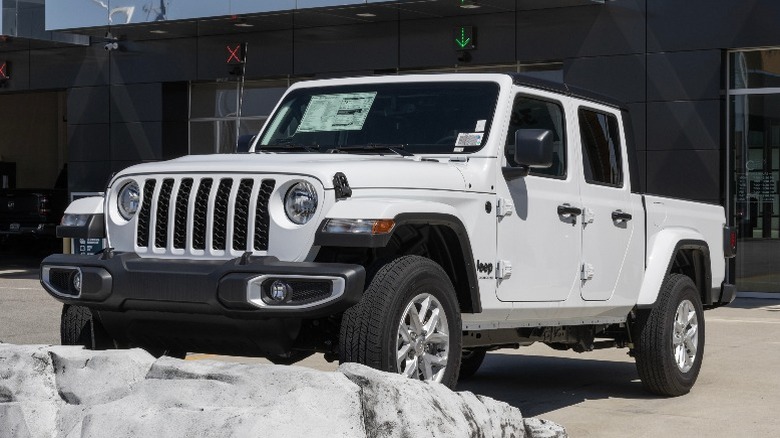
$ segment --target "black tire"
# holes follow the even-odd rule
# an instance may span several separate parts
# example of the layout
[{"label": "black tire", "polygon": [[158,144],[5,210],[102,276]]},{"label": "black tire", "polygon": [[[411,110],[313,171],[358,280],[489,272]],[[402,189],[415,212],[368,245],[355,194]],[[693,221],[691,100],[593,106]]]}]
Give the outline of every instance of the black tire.
[{"label": "black tire", "polygon": [[[637,369],[644,388],[652,393],[665,396],[680,396],[688,393],[695,383],[701,368],[705,341],[705,326],[700,294],[692,280],[688,277],[680,274],[671,274],[664,280],[655,308],[640,313],[635,324],[635,354]],[[674,338],[676,326],[690,335],[690,343],[681,342],[676,348]],[[692,330],[692,318],[678,325],[675,320],[679,308],[682,315],[694,313],[696,320],[696,331]],[[679,357],[682,362],[679,366],[675,352],[680,352]],[[695,345],[695,353],[687,345]]]},{"label": "black tire", "polygon": [[276,365],[292,365],[313,355],[315,352],[303,351],[292,351],[289,355],[285,356],[266,356],[267,360]]},{"label": "black tire", "polygon": [[486,349],[482,348],[476,348],[472,349],[463,349],[461,357],[459,377],[461,381],[471,378],[478,371],[486,356]]},{"label": "black tire", "polygon": [[114,341],[108,334],[98,319],[92,313],[90,309],[82,306],[72,305],[65,304],[63,308],[61,316],[61,345],[79,345],[88,349],[97,350],[115,348]]},{"label": "black tire", "polygon": [[[340,335],[339,352],[340,362],[356,362],[384,371],[401,373],[397,358],[401,336],[400,325],[405,312],[415,300],[425,297],[435,297],[435,305],[443,312],[446,319],[447,352],[445,365],[437,370],[438,377],[430,380],[437,380],[453,389],[457,382],[461,355],[461,317],[455,292],[449,277],[439,265],[429,259],[418,256],[403,256],[391,261],[378,270],[359,303],[346,311],[343,316]],[[409,355],[444,352],[432,345],[426,344],[421,349],[422,353],[409,350]],[[415,375],[414,368],[410,367],[406,370]],[[422,380],[426,380],[423,375],[416,375]]]}]

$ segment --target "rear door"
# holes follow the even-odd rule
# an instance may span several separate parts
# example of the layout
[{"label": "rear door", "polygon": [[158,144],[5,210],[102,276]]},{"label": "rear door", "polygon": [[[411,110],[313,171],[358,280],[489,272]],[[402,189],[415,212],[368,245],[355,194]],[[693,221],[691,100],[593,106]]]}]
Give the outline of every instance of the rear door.
[{"label": "rear door", "polygon": [[625,154],[625,136],[621,129],[619,111],[606,108],[597,109],[586,106],[579,106],[577,113],[581,142],[582,168],[581,195],[583,206],[582,222],[583,234],[583,254],[581,272],[581,295],[584,300],[609,300],[613,295],[624,270],[635,234],[635,224],[641,224],[641,205],[632,202],[627,161]]}]

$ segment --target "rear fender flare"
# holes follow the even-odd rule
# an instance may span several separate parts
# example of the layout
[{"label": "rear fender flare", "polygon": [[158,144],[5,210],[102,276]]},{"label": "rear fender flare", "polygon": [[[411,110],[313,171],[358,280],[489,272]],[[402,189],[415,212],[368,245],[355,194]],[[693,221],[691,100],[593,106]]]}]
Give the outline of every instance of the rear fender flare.
[{"label": "rear fender flare", "polygon": [[[710,269],[709,248],[703,235],[697,231],[686,228],[668,228],[657,233],[649,243],[647,263],[644,277],[637,301],[637,308],[652,308],[655,304],[663,282],[671,270],[677,252],[683,249],[695,249],[703,251],[707,259],[705,263],[706,269]],[[709,290],[700,291],[704,297],[709,295]],[[704,285],[707,287],[712,285]]]}]

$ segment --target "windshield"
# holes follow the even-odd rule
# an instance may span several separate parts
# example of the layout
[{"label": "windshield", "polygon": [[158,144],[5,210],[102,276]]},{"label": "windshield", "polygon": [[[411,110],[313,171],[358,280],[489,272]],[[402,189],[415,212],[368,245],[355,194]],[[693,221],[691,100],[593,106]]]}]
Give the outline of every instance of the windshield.
[{"label": "windshield", "polygon": [[355,152],[436,153],[469,153],[481,149],[486,142],[496,105],[499,88],[498,84],[491,82],[425,82],[417,83],[370,84],[297,89],[285,97],[256,146],[256,150],[283,149],[298,152]]}]

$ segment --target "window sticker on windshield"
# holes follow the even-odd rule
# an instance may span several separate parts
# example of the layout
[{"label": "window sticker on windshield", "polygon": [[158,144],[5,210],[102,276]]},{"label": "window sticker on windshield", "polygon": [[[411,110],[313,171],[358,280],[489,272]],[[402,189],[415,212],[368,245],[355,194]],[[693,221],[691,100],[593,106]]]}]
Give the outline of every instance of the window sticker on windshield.
[{"label": "window sticker on windshield", "polygon": [[357,130],[361,130],[376,96],[377,92],[362,92],[360,93],[349,93],[318,95],[312,97],[299,125],[296,132],[311,132]]},{"label": "window sticker on windshield", "polygon": [[478,120],[476,124],[475,131],[478,132],[484,132],[486,124],[486,120]]},{"label": "window sticker on windshield", "polygon": [[480,146],[482,142],[483,134],[481,133],[459,133],[456,141],[455,146]]}]

